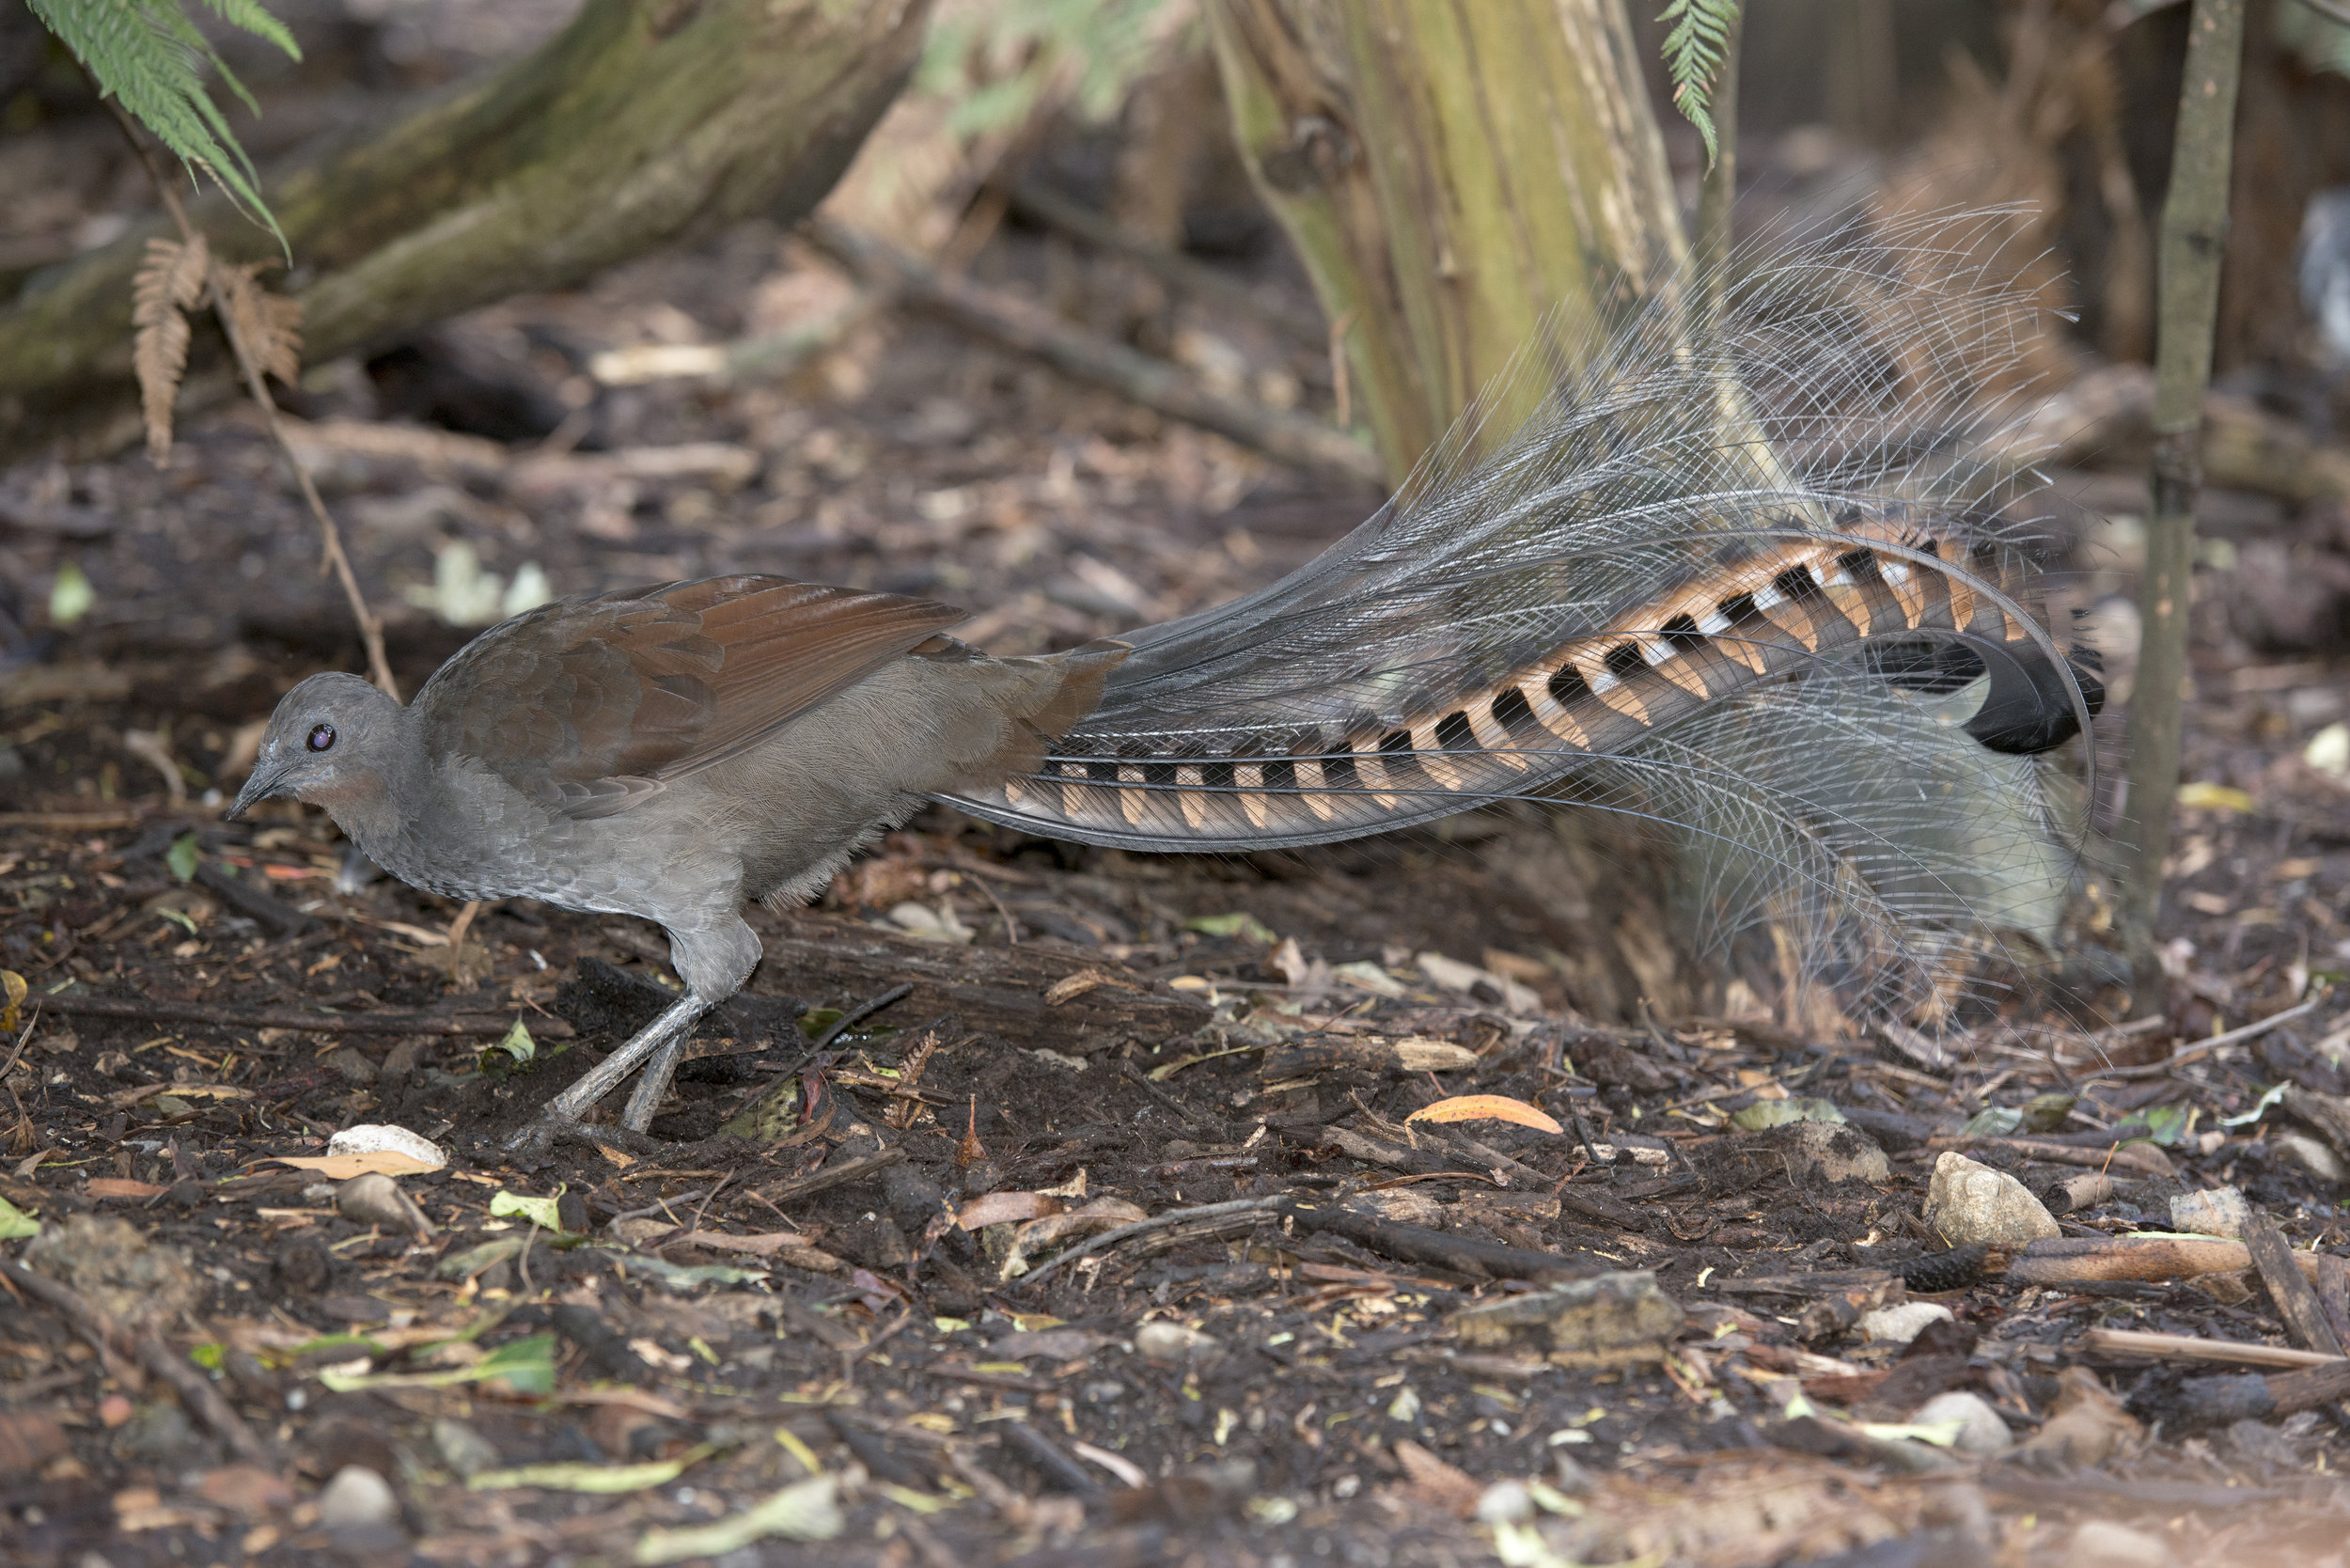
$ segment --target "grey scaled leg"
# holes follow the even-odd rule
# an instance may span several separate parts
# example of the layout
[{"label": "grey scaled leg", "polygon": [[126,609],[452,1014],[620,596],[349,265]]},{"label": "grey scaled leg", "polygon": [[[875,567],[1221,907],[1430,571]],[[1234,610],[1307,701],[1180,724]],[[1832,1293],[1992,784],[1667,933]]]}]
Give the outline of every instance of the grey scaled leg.
[{"label": "grey scaled leg", "polygon": [[585,1112],[649,1057],[657,1058],[658,1085],[651,1070],[628,1105],[625,1125],[641,1132],[666,1086],[683,1043],[697,1021],[715,1004],[690,992],[667,1008],[635,1036],[547,1104],[540,1117],[508,1140],[509,1151],[541,1147],[558,1125],[577,1121]]}]

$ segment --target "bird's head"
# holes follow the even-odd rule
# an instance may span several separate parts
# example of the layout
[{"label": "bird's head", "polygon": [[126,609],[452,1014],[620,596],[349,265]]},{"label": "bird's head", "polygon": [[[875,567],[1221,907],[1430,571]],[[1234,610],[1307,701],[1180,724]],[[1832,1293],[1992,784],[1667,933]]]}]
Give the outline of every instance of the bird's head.
[{"label": "bird's head", "polygon": [[404,709],[392,698],[358,676],[331,672],[313,676],[297,684],[280,700],[268,724],[252,771],[226,817],[232,820],[261,800],[285,795],[329,808],[357,803],[381,792],[386,778],[396,770]]}]

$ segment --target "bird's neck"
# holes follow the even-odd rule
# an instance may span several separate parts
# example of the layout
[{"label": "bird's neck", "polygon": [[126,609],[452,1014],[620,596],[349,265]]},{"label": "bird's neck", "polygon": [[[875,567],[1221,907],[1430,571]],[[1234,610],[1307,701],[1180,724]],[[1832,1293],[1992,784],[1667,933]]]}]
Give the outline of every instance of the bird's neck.
[{"label": "bird's neck", "polygon": [[412,723],[408,710],[400,710],[392,744],[381,745],[375,766],[352,774],[330,792],[306,796],[326,809],[343,834],[380,864],[385,852],[407,831],[414,814],[421,807],[430,789],[429,769],[422,750],[406,731]]}]

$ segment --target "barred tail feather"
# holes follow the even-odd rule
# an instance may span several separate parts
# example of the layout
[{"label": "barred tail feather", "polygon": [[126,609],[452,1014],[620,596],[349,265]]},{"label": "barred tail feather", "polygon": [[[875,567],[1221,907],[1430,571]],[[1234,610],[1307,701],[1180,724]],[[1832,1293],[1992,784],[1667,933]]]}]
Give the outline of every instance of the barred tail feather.
[{"label": "barred tail feather", "polygon": [[2029,471],[1982,394],[2011,379],[2041,306],[1978,260],[1993,213],[1837,227],[1765,256],[1736,258],[1719,326],[1693,319],[1702,282],[1668,278],[1573,370],[1529,363],[1551,385],[1535,417],[1495,442],[1473,418],[1370,521],[1283,582],[1205,614],[1136,633],[1096,711],[1072,727],[1034,771],[953,800],[975,814],[1058,838],[1147,850],[1240,850],[1352,838],[1516,796],[1566,796],[1673,823],[1731,930],[1762,906],[1809,908],[1820,932],[1872,924],[1919,951],[1983,921],[2046,937],[2069,875],[2075,829],[2041,757],[2087,726],[2103,693],[2033,607],[2037,583],[2020,529],[2000,520]]}]

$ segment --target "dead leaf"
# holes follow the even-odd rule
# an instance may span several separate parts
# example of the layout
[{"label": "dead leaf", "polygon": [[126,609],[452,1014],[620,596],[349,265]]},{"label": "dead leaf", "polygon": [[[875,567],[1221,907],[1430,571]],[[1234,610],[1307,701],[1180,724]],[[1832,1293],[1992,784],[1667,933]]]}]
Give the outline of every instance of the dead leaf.
[{"label": "dead leaf", "polygon": [[1562,1136],[1562,1125],[1539,1108],[1507,1096],[1480,1094],[1445,1098],[1417,1110],[1405,1119],[1407,1122],[1422,1121],[1446,1123],[1480,1120],[1496,1120]]},{"label": "dead leaf", "polygon": [[184,370],[191,329],[184,312],[199,300],[210,266],[209,246],[200,233],[185,243],[160,238],[148,241],[147,259],[133,280],[133,368],[141,389],[142,409],[150,460],[159,466],[167,460],[172,443],[173,410]]},{"label": "dead leaf", "polygon": [[87,1195],[100,1198],[144,1199],[155,1197],[170,1190],[164,1186],[131,1179],[101,1177],[89,1179],[85,1189]]},{"label": "dead leaf", "polygon": [[0,1412],[0,1473],[28,1478],[53,1459],[70,1450],[70,1443],[60,1424],[53,1417],[38,1412]]},{"label": "dead leaf", "polygon": [[2055,1412],[2036,1435],[2018,1447],[2017,1457],[2037,1465],[2067,1467],[2101,1465],[2118,1449],[2136,1440],[2142,1429],[2089,1369],[2077,1366],[2061,1372]]},{"label": "dead leaf", "polygon": [[966,1133],[959,1142],[955,1157],[958,1169],[966,1169],[985,1162],[989,1156],[978,1135],[976,1128],[976,1095],[970,1101]]},{"label": "dead leaf", "polygon": [[1413,1441],[1404,1440],[1396,1442],[1392,1451],[1407,1477],[1403,1490],[1420,1502],[1464,1519],[1472,1515],[1485,1488],[1472,1478]]},{"label": "dead leaf", "polygon": [[290,385],[299,379],[303,308],[299,301],[271,293],[259,284],[258,274],[267,263],[253,262],[237,265],[216,265],[212,270],[212,282],[218,296],[224,303],[252,361],[260,371]]}]

